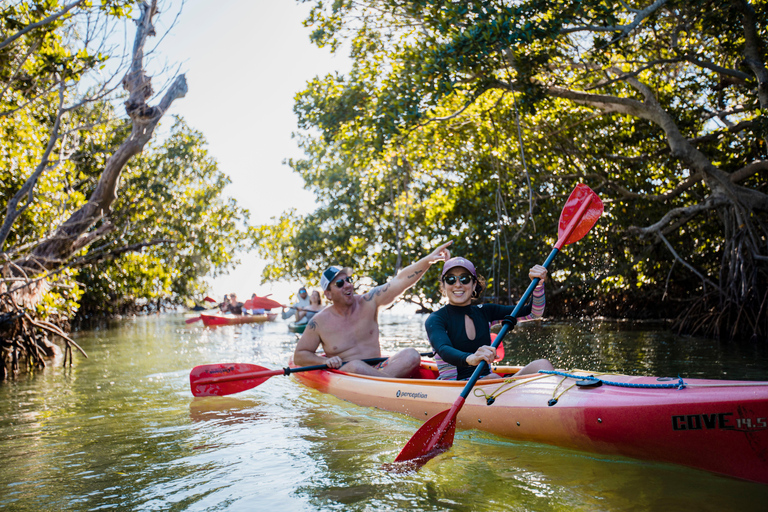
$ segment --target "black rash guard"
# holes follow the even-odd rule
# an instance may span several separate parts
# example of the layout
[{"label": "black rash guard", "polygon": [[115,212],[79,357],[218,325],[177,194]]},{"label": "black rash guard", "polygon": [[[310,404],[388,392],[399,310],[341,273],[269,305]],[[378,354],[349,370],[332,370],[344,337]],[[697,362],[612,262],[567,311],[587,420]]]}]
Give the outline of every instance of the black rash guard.
[{"label": "black rash guard", "polygon": [[[467,364],[466,358],[475,353],[480,346],[491,344],[489,322],[500,320],[513,312],[515,306],[506,306],[495,304],[489,304],[469,306],[454,306],[449,304],[429,316],[425,323],[426,332],[433,348],[445,362],[457,367],[457,380],[465,380],[472,376],[475,367]],[[475,327],[475,340],[470,340],[467,336],[465,322],[465,316],[469,316]],[[532,305],[529,303],[521,308],[517,316],[525,316],[531,313]],[[490,373],[490,369],[487,364],[480,377]]]}]

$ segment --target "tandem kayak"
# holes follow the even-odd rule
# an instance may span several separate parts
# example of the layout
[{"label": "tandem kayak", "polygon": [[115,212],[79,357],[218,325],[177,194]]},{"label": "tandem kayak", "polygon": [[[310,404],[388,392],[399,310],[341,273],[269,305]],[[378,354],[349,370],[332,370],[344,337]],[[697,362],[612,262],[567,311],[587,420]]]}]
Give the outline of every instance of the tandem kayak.
[{"label": "tandem kayak", "polygon": [[289,326],[288,327],[289,331],[300,334],[303,333],[307,325],[307,323],[298,323],[292,322],[287,325]]},{"label": "tandem kayak", "polygon": [[[683,465],[737,478],[768,484],[768,382],[760,382],[667,378],[594,373],[580,370],[555,372],[513,377],[520,367],[494,367],[494,371],[507,377],[478,381],[457,417],[457,428],[481,430],[517,440],[538,442],[600,454],[612,454]],[[436,380],[437,368],[434,362],[422,361],[419,378],[400,379],[363,376],[336,370],[318,370],[291,374],[307,386],[359,405],[402,413],[424,421],[451,407],[466,383]]]},{"label": "tandem kayak", "polygon": [[200,314],[200,316],[205,326],[213,326],[234,325],[252,323],[260,323],[273,321],[277,318],[277,313],[268,313],[270,314],[247,315]]}]

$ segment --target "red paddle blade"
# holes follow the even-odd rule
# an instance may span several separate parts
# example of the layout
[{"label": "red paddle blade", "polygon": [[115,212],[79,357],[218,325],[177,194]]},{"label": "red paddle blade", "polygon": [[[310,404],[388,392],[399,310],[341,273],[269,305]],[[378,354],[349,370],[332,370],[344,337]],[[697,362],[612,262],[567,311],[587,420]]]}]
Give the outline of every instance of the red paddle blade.
[{"label": "red paddle blade", "polygon": [[209,296],[206,296],[203,300],[207,302],[214,303],[218,302],[217,301]]},{"label": "red paddle blade", "polygon": [[253,308],[253,303],[251,299],[249,299],[244,302],[243,307],[245,309],[251,310],[252,309],[258,309],[254,307]]},{"label": "red paddle blade", "polygon": [[256,296],[251,299],[251,303],[252,307],[249,309],[270,309],[283,307],[283,305],[276,301],[272,299],[265,297],[260,297]]},{"label": "red paddle blade", "polygon": [[[586,185],[580,183],[575,188],[569,197],[561,213],[558,232],[558,248],[563,245],[567,245],[575,242],[581,239],[595,224],[603,212],[603,204],[598,195]],[[566,233],[572,221],[577,222],[569,234]],[[562,241],[564,236],[567,237]]]},{"label": "red paddle blade", "polygon": [[464,397],[459,396],[451,408],[436,415],[426,422],[412,437],[397,456],[394,462],[408,462],[415,465],[414,469],[418,469],[430,459],[447,450],[452,446],[455,432],[457,416],[465,401]]},{"label": "red paddle blade", "polygon": [[455,432],[455,415],[450,418],[446,427],[441,427],[451,412],[453,408],[444,411],[430,418],[411,438],[398,455],[394,462],[398,463],[409,462],[409,469],[418,469],[432,458],[449,449],[452,445]]},{"label": "red paddle blade", "polygon": [[190,373],[190,383],[193,396],[221,396],[241,392],[258,386],[272,376],[284,374],[284,370],[271,370],[261,366],[244,363],[223,363],[196,366]]},{"label": "red paddle blade", "polygon": [[201,320],[203,318],[200,316],[196,316],[198,317],[194,317],[186,319],[185,322],[186,324],[190,324]]}]

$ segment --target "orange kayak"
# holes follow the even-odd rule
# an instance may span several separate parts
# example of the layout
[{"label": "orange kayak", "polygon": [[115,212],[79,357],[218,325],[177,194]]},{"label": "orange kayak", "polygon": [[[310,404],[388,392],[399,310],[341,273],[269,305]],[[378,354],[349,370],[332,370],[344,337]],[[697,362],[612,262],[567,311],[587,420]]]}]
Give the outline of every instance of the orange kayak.
[{"label": "orange kayak", "polygon": [[252,323],[260,323],[273,321],[277,318],[277,313],[268,313],[270,314],[250,315],[242,315],[202,314],[200,316],[205,326],[211,326],[234,325]]},{"label": "orange kayak", "polygon": [[[579,370],[544,373],[518,377],[513,376],[520,367],[495,367],[494,372],[509,376],[504,379],[480,380],[473,389],[457,417],[457,428],[481,430],[517,440],[538,442],[595,453],[620,455],[636,458],[684,465],[742,479],[768,484],[768,382],[665,378],[595,373]],[[292,373],[293,377],[310,387],[356,404],[402,413],[424,421],[450,408],[464,387],[465,381],[436,381],[437,369],[434,362],[423,361],[418,379],[395,379],[364,376],[336,370],[321,370]]]}]

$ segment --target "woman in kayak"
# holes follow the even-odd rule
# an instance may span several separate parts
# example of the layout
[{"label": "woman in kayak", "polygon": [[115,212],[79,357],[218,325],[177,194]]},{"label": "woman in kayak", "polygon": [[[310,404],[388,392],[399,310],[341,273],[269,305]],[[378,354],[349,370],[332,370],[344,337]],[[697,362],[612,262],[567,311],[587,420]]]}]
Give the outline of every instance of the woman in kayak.
[{"label": "woman in kayak", "polygon": [[324,309],[319,291],[313,290],[309,298],[309,305],[297,312],[297,323],[306,323],[318,312]]},{"label": "woman in kayak", "polygon": [[[467,380],[483,360],[488,363],[480,378],[499,378],[496,374],[490,374],[490,367],[496,355],[495,349],[491,347],[489,323],[499,320],[512,313],[515,307],[495,304],[472,305],[473,300],[480,296],[485,284],[482,276],[478,276],[474,266],[470,261],[460,257],[454,257],[444,263],[442,272],[440,286],[442,293],[448,298],[449,304],[429,316],[425,324],[429,340],[436,353],[435,357],[438,367],[440,380]],[[544,282],[547,274],[546,267],[536,265],[529,270],[529,277],[533,279],[538,277],[540,281],[534,290],[532,296],[532,302],[524,306],[516,320],[523,321],[541,317],[545,304]],[[552,370],[553,366],[547,359],[540,359],[530,363],[519,371],[516,375],[535,373],[541,370]]]}]

